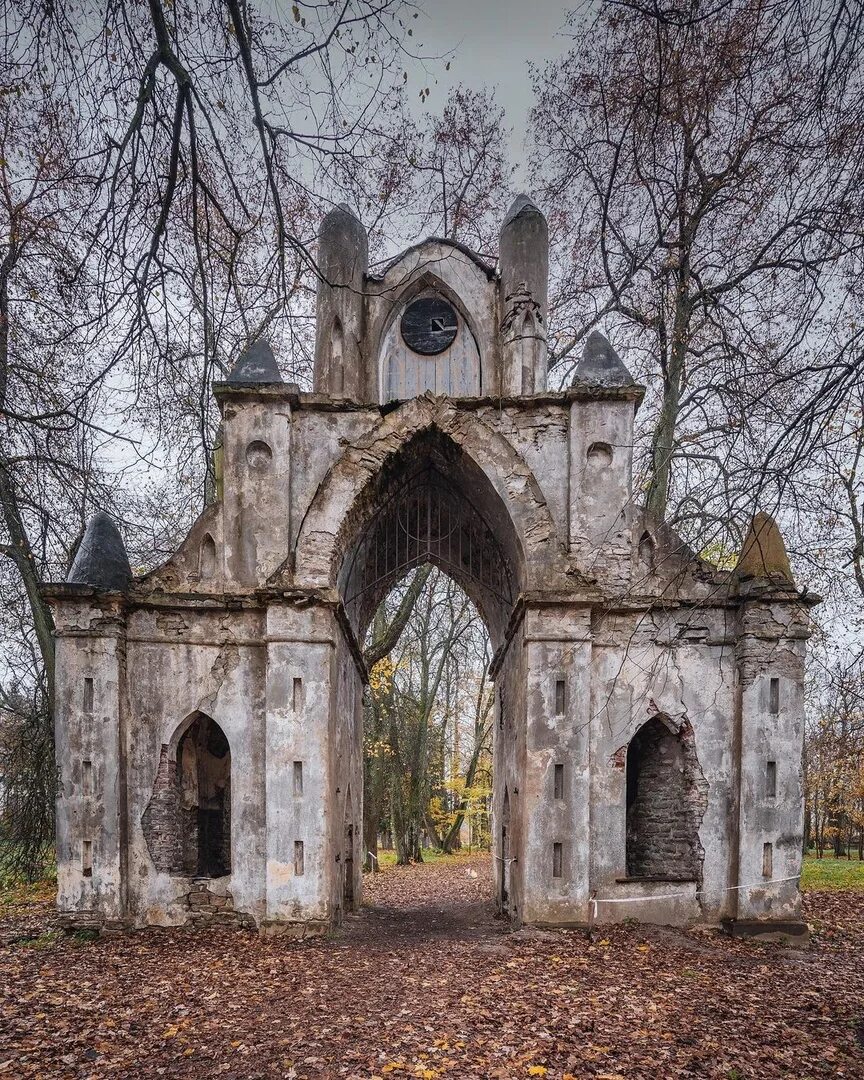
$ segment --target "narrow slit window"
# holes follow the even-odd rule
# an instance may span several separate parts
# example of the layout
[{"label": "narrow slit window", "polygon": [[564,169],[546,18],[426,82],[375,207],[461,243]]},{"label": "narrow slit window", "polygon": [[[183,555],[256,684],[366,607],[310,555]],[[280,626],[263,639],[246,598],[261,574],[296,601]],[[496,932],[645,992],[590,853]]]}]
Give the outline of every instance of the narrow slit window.
[{"label": "narrow slit window", "polygon": [[304,874],[304,845],[303,841],[296,840],[294,844],[294,869],[295,875],[300,876]]},{"label": "narrow slit window", "polygon": [[555,711],[556,715],[560,716],[564,715],[566,707],[566,684],[564,679],[557,679],[555,685]]},{"label": "narrow slit window", "polygon": [[561,763],[556,763],[554,767],[554,799],[563,799],[564,795],[564,765]]},{"label": "narrow slit window", "polygon": [[296,677],[293,680],[292,703],[292,707],[295,712],[298,711],[302,708],[303,700],[303,685],[302,678]]},{"label": "narrow slit window", "polygon": [[777,793],[777,768],[776,761],[769,760],[766,764],[766,796],[769,798],[775,798]]},{"label": "narrow slit window", "polygon": [[91,878],[93,865],[92,856],[92,841],[85,839],[82,843],[82,875],[87,878]]},{"label": "narrow slit window", "polygon": [[82,760],[82,795],[91,795],[93,792],[93,774],[92,761],[88,760]]},{"label": "narrow slit window", "polygon": [[769,686],[769,710],[771,714],[778,714],[780,710],[780,682],[779,678],[771,678]]},{"label": "narrow slit window", "polygon": [[295,761],[293,764],[293,790],[295,796],[302,796],[303,792],[303,765],[302,761]]},{"label": "narrow slit window", "polygon": [[88,677],[84,679],[83,692],[83,710],[85,714],[92,714],[94,709],[94,682],[92,677]]},{"label": "narrow slit window", "polygon": [[552,874],[553,878],[562,878],[563,853],[563,844],[556,841],[553,845],[553,867]]},{"label": "narrow slit window", "polygon": [[762,872],[764,878],[769,879],[773,878],[773,844],[769,842],[763,843]]}]

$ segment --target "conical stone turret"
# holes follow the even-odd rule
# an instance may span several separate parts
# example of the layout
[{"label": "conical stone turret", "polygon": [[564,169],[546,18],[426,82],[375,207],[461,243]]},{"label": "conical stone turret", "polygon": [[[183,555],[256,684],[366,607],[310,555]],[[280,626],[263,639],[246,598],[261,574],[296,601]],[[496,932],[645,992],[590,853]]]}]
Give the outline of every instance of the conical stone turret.
[{"label": "conical stone turret", "polygon": [[124,591],[132,582],[132,572],[122,538],[112,519],[105,512],[97,512],[90,519],[66,579],[68,583],[83,584],[105,591]]},{"label": "conical stone turret", "polygon": [[231,384],[279,384],[283,382],[271,347],[266,338],[259,338],[243,351],[226,380]]},{"label": "conical stone turret", "polygon": [[763,579],[781,577],[794,586],[794,579],[782,535],[773,517],[767,513],[759,511],[753,518],[736,567],[736,572],[739,577]]},{"label": "conical stone turret", "polygon": [[593,330],[586,340],[582,356],[575,370],[572,381],[572,386],[587,385],[598,385],[614,387],[635,385],[635,380],[607,338],[599,331]]}]

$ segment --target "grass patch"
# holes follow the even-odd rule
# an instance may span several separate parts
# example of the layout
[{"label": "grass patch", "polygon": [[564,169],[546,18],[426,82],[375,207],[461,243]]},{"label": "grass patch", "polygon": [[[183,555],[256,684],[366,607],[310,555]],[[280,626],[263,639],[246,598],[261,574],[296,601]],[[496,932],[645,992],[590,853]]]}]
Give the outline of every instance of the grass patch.
[{"label": "grass patch", "polygon": [[812,855],[806,855],[802,867],[801,888],[806,889],[864,889],[864,864],[855,857],[851,859],[827,857],[820,859]]},{"label": "grass patch", "polygon": [[52,948],[64,936],[62,930],[56,929],[43,932],[39,936],[20,939],[19,943],[25,948],[39,950]]},{"label": "grass patch", "polygon": [[56,878],[48,878],[44,880],[28,883],[21,882],[11,883],[0,883],[0,917],[4,917],[14,911],[32,905],[46,902],[53,903],[56,896]]},{"label": "grass patch", "polygon": [[[429,848],[422,850],[423,864],[455,864],[469,856],[474,856],[481,853],[476,848],[469,851],[464,849],[448,854]],[[378,860],[380,868],[392,867],[396,865],[396,850],[378,850]]]}]

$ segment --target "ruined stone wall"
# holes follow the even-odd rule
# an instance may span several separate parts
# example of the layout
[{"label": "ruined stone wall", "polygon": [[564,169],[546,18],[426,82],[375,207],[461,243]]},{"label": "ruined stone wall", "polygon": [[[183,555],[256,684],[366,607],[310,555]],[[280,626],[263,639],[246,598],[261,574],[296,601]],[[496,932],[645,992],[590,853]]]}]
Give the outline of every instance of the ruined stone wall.
[{"label": "ruined stone wall", "polygon": [[[152,608],[130,614],[127,649],[126,751],[128,815],[128,899],[131,921],[137,925],[183,923],[188,915],[189,878],[197,873],[171,834],[172,811],[183,812],[174,767],[178,746],[189,720],[198,712],[213,718],[227,737],[231,756],[230,829],[233,834],[230,883],[235,909],[258,918],[263,914],[264,838],[264,699],[266,661],[263,612],[202,610],[182,613]],[[217,890],[226,892],[229,879],[225,878]]]},{"label": "ruined stone wall", "polygon": [[[591,887],[601,897],[643,897],[638,903],[599,905],[598,917],[606,921],[633,918],[681,924],[725,915],[733,850],[733,821],[729,812],[735,801],[734,732],[735,706],[734,611],[728,615],[721,609],[700,612],[698,635],[689,612],[673,611],[596,615],[593,628],[590,782],[591,820]],[[682,762],[689,773],[686,798],[691,801],[691,825],[699,820],[696,868],[691,883],[674,886],[678,900],[653,901],[651,896],[669,894],[669,882],[630,882],[627,861],[627,756],[633,740],[648,722],[659,723],[659,716],[681,743]],[[658,796],[672,813],[673,803],[663,794]],[[670,832],[678,818],[677,808],[670,820]],[[698,851],[702,848],[701,877]]]}]

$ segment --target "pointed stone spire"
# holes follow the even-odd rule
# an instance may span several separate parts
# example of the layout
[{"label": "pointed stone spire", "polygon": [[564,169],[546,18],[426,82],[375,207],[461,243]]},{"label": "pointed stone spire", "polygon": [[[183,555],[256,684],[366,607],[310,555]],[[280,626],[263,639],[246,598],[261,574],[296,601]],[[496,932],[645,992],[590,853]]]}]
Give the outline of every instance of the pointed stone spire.
[{"label": "pointed stone spire", "polygon": [[772,516],[764,512],[757,512],[753,519],[742,549],[736,568],[737,575],[741,577],[766,578],[781,577],[794,586],[794,579],[783,539],[778,527]]},{"label": "pointed stone spire", "polygon": [[279,384],[283,382],[271,347],[266,338],[259,338],[243,351],[226,380],[231,384]]},{"label": "pointed stone spire", "polygon": [[514,395],[540,392],[545,389],[547,376],[547,347],[546,336],[548,296],[549,254],[548,225],[544,215],[527,195],[521,193],[512,203],[501,226],[499,237],[499,299],[502,336],[502,361],[501,388],[503,393]]},{"label": "pointed stone spire", "polygon": [[315,351],[313,375],[313,390],[333,397],[366,400],[368,394],[363,343],[366,317],[365,291],[369,262],[367,233],[362,223],[348,205],[343,203],[331,209],[323,219],[319,230],[317,261],[320,277],[317,290]]},{"label": "pointed stone spire", "polygon": [[619,387],[635,385],[635,381],[627,368],[609,341],[600,331],[594,330],[589,335],[585,343],[582,356],[576,368],[572,381],[573,386],[589,384],[613,387]]},{"label": "pointed stone spire", "polygon": [[125,591],[132,582],[132,572],[122,538],[112,519],[105,512],[97,512],[89,520],[66,580],[70,583],[84,584],[106,591]]}]

